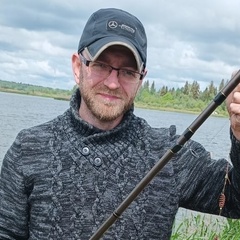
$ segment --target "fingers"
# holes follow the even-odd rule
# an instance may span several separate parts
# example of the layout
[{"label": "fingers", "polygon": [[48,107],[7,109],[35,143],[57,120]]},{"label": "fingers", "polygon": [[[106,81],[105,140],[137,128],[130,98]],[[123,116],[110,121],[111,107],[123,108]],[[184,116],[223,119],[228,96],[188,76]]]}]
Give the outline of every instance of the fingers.
[{"label": "fingers", "polygon": [[232,111],[236,112],[235,111],[237,107],[240,108],[240,90],[239,86],[235,88],[231,96],[231,103],[230,103]]},{"label": "fingers", "polygon": [[[230,118],[230,123],[233,133],[238,140],[240,140],[240,84],[238,84],[234,90],[230,93],[226,100],[227,108]],[[237,74],[238,70],[232,73],[232,78]]]},{"label": "fingers", "polygon": [[[226,100],[227,108],[228,112],[230,116],[233,114],[240,114],[240,82],[236,87],[229,95]],[[237,70],[232,73],[231,78],[232,78],[237,74],[238,70]]]},{"label": "fingers", "polygon": [[240,140],[240,115],[232,114],[230,118],[230,122],[231,128],[235,137],[239,140]]}]

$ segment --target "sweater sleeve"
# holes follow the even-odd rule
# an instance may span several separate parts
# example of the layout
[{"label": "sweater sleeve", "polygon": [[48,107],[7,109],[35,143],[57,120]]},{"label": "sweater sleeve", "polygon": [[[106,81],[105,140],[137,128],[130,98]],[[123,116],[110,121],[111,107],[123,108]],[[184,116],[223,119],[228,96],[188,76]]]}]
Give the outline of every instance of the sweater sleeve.
[{"label": "sweater sleeve", "polygon": [[236,218],[240,218],[240,209],[239,211],[240,205],[240,143],[234,136],[231,130],[230,131],[230,135],[232,144],[230,153],[230,157],[233,167],[230,169],[229,174],[229,184],[227,185],[226,192],[226,198],[227,204],[224,210],[225,214],[230,214],[231,217]]},{"label": "sweater sleeve", "polygon": [[21,134],[19,134],[14,142],[10,148],[7,152],[3,160],[0,177],[0,235],[0,239],[28,239],[28,214],[27,193],[25,189],[24,179],[23,175],[21,171],[22,158],[21,153]]},{"label": "sweater sleeve", "polygon": [[240,193],[240,141],[237,140],[234,136],[231,130],[230,133],[230,134],[232,145],[231,149],[230,154],[231,161],[234,167],[233,171],[234,173],[234,178],[236,178],[236,184],[239,183],[239,185],[235,187],[239,190]]},{"label": "sweater sleeve", "polygon": [[[240,144],[233,141],[231,154],[233,162],[233,165],[225,159],[219,159],[217,160],[211,159],[210,153],[206,151],[202,145],[194,141],[190,140],[182,150],[181,154],[175,160],[177,172],[176,170],[177,181],[179,185],[180,197],[180,207],[182,207],[193,210],[213,214],[219,214],[219,199],[223,190],[226,197],[226,201],[223,209],[221,215],[231,218],[240,218],[240,170],[239,166],[240,162]],[[229,180],[225,186],[225,181],[226,173],[227,173]]]}]

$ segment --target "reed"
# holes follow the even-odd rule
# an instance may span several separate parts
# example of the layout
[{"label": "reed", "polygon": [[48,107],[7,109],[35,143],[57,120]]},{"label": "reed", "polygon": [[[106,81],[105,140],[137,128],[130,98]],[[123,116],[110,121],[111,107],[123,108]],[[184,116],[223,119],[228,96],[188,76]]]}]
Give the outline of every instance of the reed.
[{"label": "reed", "polygon": [[200,214],[190,213],[183,218],[181,222],[175,222],[173,228],[172,237],[171,235],[171,240],[240,240],[240,220],[227,219],[219,216],[215,216],[206,214]]}]

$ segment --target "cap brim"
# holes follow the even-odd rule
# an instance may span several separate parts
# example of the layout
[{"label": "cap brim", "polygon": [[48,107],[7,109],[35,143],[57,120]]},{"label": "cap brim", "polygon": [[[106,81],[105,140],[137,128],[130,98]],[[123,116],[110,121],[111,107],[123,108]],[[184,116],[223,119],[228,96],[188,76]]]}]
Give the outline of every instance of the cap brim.
[{"label": "cap brim", "polygon": [[143,69],[143,65],[144,65],[138,52],[134,45],[129,41],[126,41],[126,38],[121,38],[121,36],[114,37],[112,36],[110,37],[106,37],[98,40],[87,47],[86,48],[89,54],[90,59],[91,61],[95,61],[104,50],[111,46],[115,45],[119,45],[127,47],[129,49],[130,49],[134,56],[137,64],[138,70],[140,73]]}]

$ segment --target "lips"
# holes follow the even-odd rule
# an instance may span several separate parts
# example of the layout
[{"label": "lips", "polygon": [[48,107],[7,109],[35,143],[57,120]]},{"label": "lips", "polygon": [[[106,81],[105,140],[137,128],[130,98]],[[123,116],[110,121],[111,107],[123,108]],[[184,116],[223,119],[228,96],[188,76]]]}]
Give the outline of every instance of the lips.
[{"label": "lips", "polygon": [[117,100],[121,98],[118,96],[105,93],[100,93],[99,95],[105,99],[107,99],[111,101],[113,100]]}]

